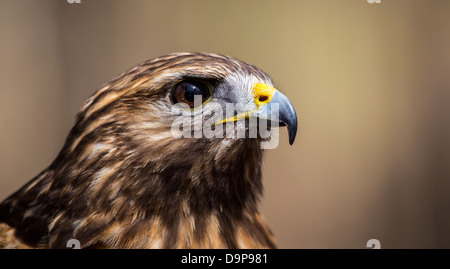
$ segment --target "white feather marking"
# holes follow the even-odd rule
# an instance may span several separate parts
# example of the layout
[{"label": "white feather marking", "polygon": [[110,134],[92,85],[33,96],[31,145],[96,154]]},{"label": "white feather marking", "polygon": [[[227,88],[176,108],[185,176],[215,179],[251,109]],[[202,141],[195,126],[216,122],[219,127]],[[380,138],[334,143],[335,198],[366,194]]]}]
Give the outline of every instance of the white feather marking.
[{"label": "white feather marking", "polygon": [[105,175],[107,175],[113,172],[114,170],[113,168],[109,167],[105,167],[101,169],[95,174],[94,180],[91,181],[90,186],[95,189],[99,187],[100,183],[106,178]]}]

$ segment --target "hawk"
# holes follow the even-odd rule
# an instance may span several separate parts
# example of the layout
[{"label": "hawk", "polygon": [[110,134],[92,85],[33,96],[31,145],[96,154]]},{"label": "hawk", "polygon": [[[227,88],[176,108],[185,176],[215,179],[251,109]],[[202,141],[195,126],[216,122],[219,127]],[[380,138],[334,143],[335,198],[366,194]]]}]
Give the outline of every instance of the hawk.
[{"label": "hawk", "polygon": [[[48,167],[0,204],[0,248],[65,248],[70,240],[76,239],[82,248],[276,248],[274,237],[258,211],[258,202],[262,194],[261,166],[265,142],[269,140],[266,132],[276,130],[276,125],[287,126],[290,145],[294,142],[297,129],[297,117],[294,107],[285,95],[275,89],[268,75],[256,67],[228,56],[208,53],[174,53],[147,61],[122,74],[92,95],[82,107],[61,151]],[[196,136],[195,131],[206,127],[216,135],[206,137],[207,132]],[[260,127],[266,122],[265,137],[260,129],[251,135],[254,127]],[[225,112],[230,104],[234,106],[230,113],[219,113],[221,107]]]}]

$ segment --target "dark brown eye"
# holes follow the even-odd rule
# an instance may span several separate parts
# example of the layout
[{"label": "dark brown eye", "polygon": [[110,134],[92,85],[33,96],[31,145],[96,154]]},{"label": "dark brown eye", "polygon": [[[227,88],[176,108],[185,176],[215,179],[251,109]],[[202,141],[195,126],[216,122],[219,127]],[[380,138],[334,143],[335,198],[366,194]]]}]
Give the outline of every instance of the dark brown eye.
[{"label": "dark brown eye", "polygon": [[[191,109],[193,109],[200,106],[211,98],[211,91],[209,87],[205,83],[198,81],[186,80],[180,82],[175,85],[170,96],[171,100],[173,104],[179,103],[183,103],[188,104]],[[195,96],[201,97],[201,103],[195,103]]]}]

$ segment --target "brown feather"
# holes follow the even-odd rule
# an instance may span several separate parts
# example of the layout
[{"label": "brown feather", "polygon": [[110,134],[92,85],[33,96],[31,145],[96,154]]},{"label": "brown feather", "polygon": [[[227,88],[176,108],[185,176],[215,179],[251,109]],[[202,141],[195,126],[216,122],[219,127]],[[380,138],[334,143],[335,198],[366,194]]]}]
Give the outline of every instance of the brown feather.
[{"label": "brown feather", "polygon": [[261,173],[262,152],[260,148],[261,139],[234,139],[224,148],[223,139],[189,138],[176,139],[169,135],[173,116],[163,112],[168,108],[168,93],[175,82],[187,77],[206,80],[215,85],[220,85],[231,74],[256,77],[264,82],[270,82],[268,76],[257,68],[226,56],[203,53],[183,53],[165,56],[146,62],[121,75],[96,92],[83,106],[61,152],[50,166],[23,187],[0,204],[0,248],[65,248],[69,239],[78,239],[85,248],[275,248],[274,239],[258,212],[258,200],[262,192]]}]

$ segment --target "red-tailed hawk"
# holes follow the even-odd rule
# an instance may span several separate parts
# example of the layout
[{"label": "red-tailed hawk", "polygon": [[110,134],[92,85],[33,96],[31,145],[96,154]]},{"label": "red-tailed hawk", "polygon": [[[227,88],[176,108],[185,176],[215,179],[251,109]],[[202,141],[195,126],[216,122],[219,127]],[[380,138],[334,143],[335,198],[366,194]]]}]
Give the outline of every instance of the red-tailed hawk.
[{"label": "red-tailed hawk", "polygon": [[[75,124],[58,156],[47,168],[0,204],[0,248],[65,248],[70,239],[78,240],[82,248],[275,248],[274,238],[258,212],[258,201],[262,193],[261,170],[263,144],[271,138],[267,134],[276,129],[273,125],[287,126],[290,144],[294,141],[297,129],[297,116],[292,104],[286,97],[274,88],[269,77],[258,68],[227,56],[205,53],[177,53],[150,60],[129,70],[107,84],[88,99],[77,116]],[[261,127],[263,122],[267,123],[266,133],[262,136]],[[208,131],[198,135],[199,129]]]}]

